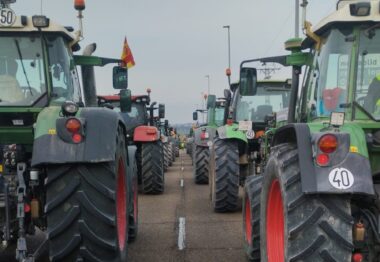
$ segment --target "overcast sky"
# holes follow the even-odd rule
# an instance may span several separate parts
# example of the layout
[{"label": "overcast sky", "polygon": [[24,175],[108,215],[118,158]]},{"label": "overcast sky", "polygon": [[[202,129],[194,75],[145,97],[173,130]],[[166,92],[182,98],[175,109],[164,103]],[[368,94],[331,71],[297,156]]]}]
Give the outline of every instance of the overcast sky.
[{"label": "overcast sky", "polygon": [[[95,55],[120,58],[124,37],[127,36],[136,64],[129,72],[129,86],[133,94],[142,94],[148,88],[152,89],[152,100],[166,104],[167,118],[174,123],[190,122],[195,108],[203,106],[202,93],[207,93],[207,80],[206,75],[210,75],[211,92],[219,97],[223,95],[223,89],[228,88],[225,70],[228,65],[227,30],[222,27],[229,24],[231,28],[231,58],[232,80],[238,80],[238,68],[241,61],[246,59],[285,54],[283,42],[294,35],[295,0],[194,0],[190,1],[180,0],[113,0],[105,1],[86,1],[86,9],[84,13],[84,31],[85,39],[81,42],[82,50],[89,43],[96,42],[98,47]],[[73,8],[73,0],[43,0],[43,13],[56,22],[78,28],[77,14]],[[335,9],[336,0],[309,0],[307,16],[313,25]],[[113,94],[112,83],[112,66],[97,70],[97,80],[98,94]],[[41,0],[19,0],[12,7],[18,15],[26,15],[41,14]]]}]

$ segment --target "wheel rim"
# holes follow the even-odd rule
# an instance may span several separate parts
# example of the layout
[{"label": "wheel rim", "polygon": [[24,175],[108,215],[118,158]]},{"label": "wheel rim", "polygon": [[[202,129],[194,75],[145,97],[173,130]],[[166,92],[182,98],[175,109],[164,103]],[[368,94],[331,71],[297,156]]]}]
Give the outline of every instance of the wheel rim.
[{"label": "wheel rim", "polygon": [[125,169],[124,164],[122,159],[120,159],[118,164],[118,168],[117,191],[117,201],[116,205],[117,209],[116,208],[117,222],[117,229],[119,248],[120,251],[123,251],[125,247],[126,238],[127,238],[126,234],[127,230],[127,195],[125,181]]},{"label": "wheel rim", "polygon": [[249,245],[253,244],[252,243],[252,232],[251,215],[251,211],[249,198],[246,195],[245,202],[245,229],[246,239]]},{"label": "wheel rim", "polygon": [[277,262],[284,261],[284,221],[283,204],[279,180],[274,180],[271,185],[268,198],[267,211],[266,218],[267,216],[266,226],[267,244],[268,262]]}]

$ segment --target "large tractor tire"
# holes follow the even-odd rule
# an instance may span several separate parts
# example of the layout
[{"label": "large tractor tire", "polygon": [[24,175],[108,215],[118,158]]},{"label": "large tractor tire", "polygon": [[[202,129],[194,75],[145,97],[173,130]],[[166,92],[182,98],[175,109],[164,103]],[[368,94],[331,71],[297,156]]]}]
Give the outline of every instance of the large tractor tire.
[{"label": "large tractor tire", "polygon": [[246,179],[244,189],[244,195],[242,207],[243,221],[243,227],[244,243],[245,251],[249,261],[254,262],[260,262],[260,199],[262,183],[262,175],[256,176],[250,176]]},{"label": "large tractor tire", "polygon": [[168,150],[169,162],[169,166],[172,166],[173,162],[173,155],[172,146],[170,142],[168,144]]},{"label": "large tractor tire", "polygon": [[164,192],[164,170],[162,154],[163,154],[163,149],[161,141],[157,141],[155,142],[141,143],[141,170],[140,168],[142,183],[142,192],[146,194],[160,194]]},{"label": "large tractor tire", "polygon": [[283,261],[287,262],[294,261],[308,261],[312,262],[329,261],[350,262],[354,246],[352,235],[353,219],[351,215],[350,198],[345,195],[306,195],[302,191],[297,148],[291,144],[283,144],[273,148],[265,170],[261,196],[261,233],[261,258],[265,261],[272,262]]},{"label": "large tractor tire", "polygon": [[127,261],[129,203],[126,167],[127,160],[125,142],[123,133],[120,129],[116,139],[117,148],[114,161],[101,163],[64,164],[47,167],[47,179],[45,185],[47,190],[45,210],[47,221],[47,233],[49,245],[49,256],[51,261]]},{"label": "large tractor tire", "polygon": [[217,212],[231,212],[236,211],[238,207],[239,191],[239,154],[237,142],[232,140],[224,140],[217,138],[214,141],[212,157],[212,164],[210,180],[211,200],[212,208]]},{"label": "large tractor tire", "polygon": [[138,217],[139,213],[138,206],[138,193],[139,189],[138,182],[137,168],[137,164],[135,162],[134,171],[136,174],[132,179],[132,193],[130,194],[131,204],[130,202],[129,219],[129,227],[128,242],[132,242],[136,240],[138,232]]},{"label": "large tractor tire", "polygon": [[195,153],[195,157],[193,169],[194,175],[194,180],[196,184],[208,184],[209,180],[209,170],[210,152],[208,147],[204,147],[196,146]]},{"label": "large tractor tire", "polygon": [[168,170],[169,164],[169,152],[168,143],[164,143],[163,145],[164,157],[164,171],[166,172]]},{"label": "large tractor tire", "polygon": [[172,162],[175,162],[176,160],[176,148],[175,143],[172,142],[171,144],[172,148]]},{"label": "large tractor tire", "polygon": [[179,147],[179,145],[176,145],[175,148],[175,156],[178,157],[180,156]]}]

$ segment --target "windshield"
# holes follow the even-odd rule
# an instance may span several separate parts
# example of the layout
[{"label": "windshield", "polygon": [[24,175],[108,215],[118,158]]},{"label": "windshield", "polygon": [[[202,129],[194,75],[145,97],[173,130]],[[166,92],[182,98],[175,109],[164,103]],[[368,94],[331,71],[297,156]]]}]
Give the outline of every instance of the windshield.
[{"label": "windshield", "polygon": [[223,107],[216,107],[215,112],[215,123],[217,126],[221,126],[224,125],[224,120],[225,108]]},{"label": "windshield", "polygon": [[257,89],[257,93],[253,96],[242,96],[238,94],[237,100],[236,117],[236,121],[242,121],[249,120],[255,122],[265,122],[265,117],[288,107],[290,94],[290,88],[284,89],[284,83],[278,82],[280,83],[258,83]]},{"label": "windshield", "polygon": [[3,36],[0,42],[0,106],[29,106],[35,103],[46,91],[45,76],[41,38],[38,37],[30,36],[17,37],[11,36],[7,37]]},{"label": "windshield", "polygon": [[344,107],[341,106],[347,102],[347,93],[349,70],[350,66],[349,59],[353,41],[349,40],[342,31],[334,28],[327,37],[321,52],[317,58],[314,74],[315,75],[316,95],[316,116],[330,116],[330,112],[340,112],[344,111]]},{"label": "windshield", "polygon": [[377,120],[380,120],[380,29],[368,29],[361,31],[360,35],[357,74],[357,82],[355,96],[355,101],[359,104],[370,114]]}]

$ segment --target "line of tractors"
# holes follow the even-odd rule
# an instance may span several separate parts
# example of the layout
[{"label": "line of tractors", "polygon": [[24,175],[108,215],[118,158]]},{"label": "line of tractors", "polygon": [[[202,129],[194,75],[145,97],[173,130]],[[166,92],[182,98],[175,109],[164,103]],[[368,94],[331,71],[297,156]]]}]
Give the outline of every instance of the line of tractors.
[{"label": "line of tractors", "polygon": [[[84,48],[82,55],[73,54],[81,49],[79,43],[82,38],[82,28],[75,32],[72,27],[64,27],[41,15],[29,17],[18,15],[9,7],[16,0],[0,0],[0,241],[1,252],[8,251],[14,252],[17,261],[30,262],[37,260],[47,247],[50,261],[127,261],[127,244],[136,238],[138,230],[138,192],[149,194],[160,194],[164,192],[165,172],[178,155],[178,141],[174,129],[165,118],[165,106],[151,101],[149,90],[147,95],[132,96],[128,86],[128,70],[120,65],[122,60],[95,56],[96,44],[91,44]],[[117,95],[97,96],[94,67],[102,67],[108,64],[115,64],[113,71],[113,87],[119,91]],[[47,238],[33,251],[27,245],[26,236],[35,234],[37,226]],[[85,7],[84,1],[74,1],[81,20]],[[77,68],[81,69],[82,89],[78,72]]]},{"label": "line of tractors", "polygon": [[[313,27],[304,19],[305,39],[295,38],[285,42],[286,55],[246,60],[241,62],[239,82],[230,85],[230,89],[224,90],[224,97],[219,99],[212,95],[207,97],[207,110],[197,110],[193,115],[194,120],[198,120],[198,113],[207,113],[207,122],[191,130],[191,137],[188,141],[187,152],[192,156],[194,169],[194,183],[199,184],[209,184],[211,207],[216,212],[232,212],[239,208],[239,187],[243,188],[242,212],[244,248],[249,261],[303,261],[380,262],[380,53],[380,1],[341,0],[337,2],[336,10]],[[260,70],[256,65],[275,64],[283,68],[289,68],[291,72],[286,80],[258,79]],[[302,1],[301,5],[306,15],[307,1]]]}]

